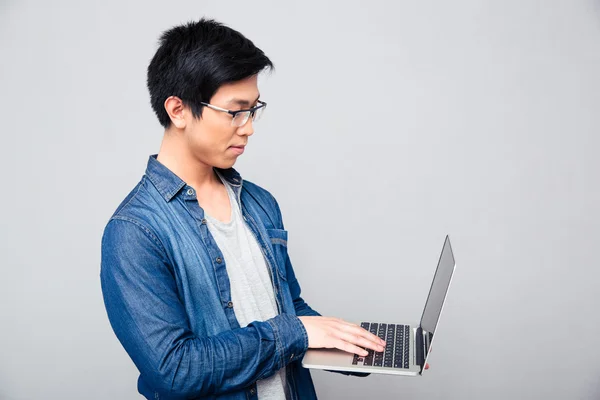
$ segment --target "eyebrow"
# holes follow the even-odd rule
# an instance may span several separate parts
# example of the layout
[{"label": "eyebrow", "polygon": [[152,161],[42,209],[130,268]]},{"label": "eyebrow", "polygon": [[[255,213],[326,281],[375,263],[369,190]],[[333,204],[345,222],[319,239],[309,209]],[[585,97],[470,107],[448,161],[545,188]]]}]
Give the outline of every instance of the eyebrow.
[{"label": "eyebrow", "polygon": [[[226,103],[228,104],[236,104],[242,106],[250,106],[251,103],[247,100],[243,99],[233,98]],[[256,103],[260,97],[260,93],[258,96],[252,103]]]}]

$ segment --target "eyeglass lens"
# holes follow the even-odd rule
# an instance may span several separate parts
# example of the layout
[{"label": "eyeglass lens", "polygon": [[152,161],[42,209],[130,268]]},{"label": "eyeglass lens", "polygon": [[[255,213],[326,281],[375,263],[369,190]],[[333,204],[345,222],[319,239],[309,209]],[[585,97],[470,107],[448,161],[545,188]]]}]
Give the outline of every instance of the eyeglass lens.
[{"label": "eyeglass lens", "polygon": [[[233,119],[232,121],[232,125],[239,127],[245,125],[249,118],[251,111],[247,111],[245,112],[241,112],[236,114]],[[253,121],[255,121],[259,120],[263,112],[265,107],[262,107],[256,110],[255,111],[253,117]]]}]

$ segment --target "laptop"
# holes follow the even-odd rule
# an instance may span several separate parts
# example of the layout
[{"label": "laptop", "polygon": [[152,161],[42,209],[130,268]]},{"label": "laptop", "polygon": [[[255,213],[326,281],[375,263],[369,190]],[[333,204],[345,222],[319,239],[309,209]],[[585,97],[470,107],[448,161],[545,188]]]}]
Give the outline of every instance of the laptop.
[{"label": "laptop", "polygon": [[369,354],[365,357],[360,356],[337,349],[308,349],[302,361],[302,366],[306,368],[353,372],[410,376],[422,375],[428,357],[456,264],[448,235],[445,240],[422,316],[419,324],[404,324],[392,322],[360,322],[360,326],[386,341],[386,347],[383,352],[378,352],[368,349]]}]

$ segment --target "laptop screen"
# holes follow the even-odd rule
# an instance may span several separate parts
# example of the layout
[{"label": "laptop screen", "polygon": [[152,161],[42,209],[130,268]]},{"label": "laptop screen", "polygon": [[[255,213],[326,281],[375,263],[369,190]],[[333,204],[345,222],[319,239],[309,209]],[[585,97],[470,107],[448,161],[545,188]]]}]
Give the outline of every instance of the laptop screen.
[{"label": "laptop screen", "polygon": [[421,328],[429,333],[430,337],[433,335],[439,319],[455,266],[455,261],[449,238],[447,235],[438,264],[426,303],[421,320]]}]

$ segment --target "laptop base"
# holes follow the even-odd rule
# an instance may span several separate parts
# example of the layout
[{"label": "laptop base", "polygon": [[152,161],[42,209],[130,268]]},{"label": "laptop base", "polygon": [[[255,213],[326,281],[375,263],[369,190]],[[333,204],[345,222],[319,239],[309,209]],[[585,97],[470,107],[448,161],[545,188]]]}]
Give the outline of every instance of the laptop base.
[{"label": "laptop base", "polygon": [[410,328],[410,361],[407,368],[397,368],[378,366],[353,365],[354,354],[337,349],[309,349],[302,360],[302,366],[306,368],[327,370],[351,372],[408,376],[417,376],[421,374],[421,366],[415,363],[415,356],[414,337],[416,329]]}]

